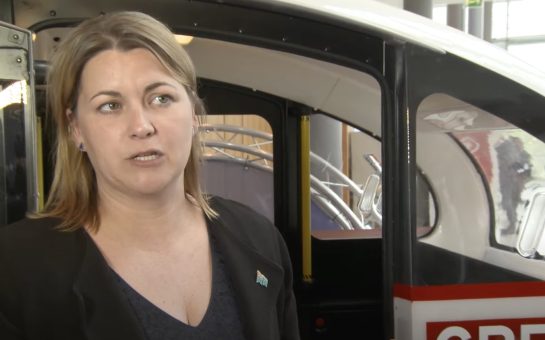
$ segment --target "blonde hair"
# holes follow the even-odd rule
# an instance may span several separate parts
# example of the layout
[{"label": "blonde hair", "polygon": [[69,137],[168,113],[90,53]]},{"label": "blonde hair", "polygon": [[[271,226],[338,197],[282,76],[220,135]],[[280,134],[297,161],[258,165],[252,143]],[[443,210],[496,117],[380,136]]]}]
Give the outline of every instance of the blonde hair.
[{"label": "blonde hair", "polygon": [[[100,223],[98,205],[97,184],[93,168],[85,153],[80,152],[71,138],[70,123],[67,110],[75,111],[78,95],[82,70],[88,61],[102,51],[113,50],[127,51],[137,48],[144,48],[153,53],[176,81],[183,85],[192,101],[197,118],[205,113],[202,102],[196,93],[196,76],[193,64],[184,49],[177,43],[173,34],[166,26],[146,14],[135,12],[120,12],[104,15],[84,21],[72,31],[59,46],[52,59],[48,79],[47,95],[50,113],[56,126],[55,161],[54,175],[48,199],[43,210],[34,216],[43,217],[57,217],[62,219],[59,229],[69,231],[85,226],[94,231],[98,230]],[[184,172],[184,184],[186,196],[190,201],[199,206],[209,218],[217,217],[200,189],[198,173],[201,150],[198,134],[194,134],[189,159]]]}]

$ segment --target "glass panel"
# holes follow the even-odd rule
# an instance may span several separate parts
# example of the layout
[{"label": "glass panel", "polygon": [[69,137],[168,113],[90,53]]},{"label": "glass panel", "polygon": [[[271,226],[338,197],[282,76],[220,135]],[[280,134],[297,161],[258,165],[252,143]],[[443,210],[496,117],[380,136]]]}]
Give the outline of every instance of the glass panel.
[{"label": "glass panel", "polygon": [[[484,173],[494,203],[495,219],[493,227],[495,241],[500,245],[515,248],[525,225],[524,218],[534,209],[538,209],[532,203],[540,202],[540,196],[545,187],[545,144],[514,126],[503,129],[482,132],[481,139],[485,147],[478,150],[468,137],[461,133],[453,135],[458,139],[465,138],[468,142],[461,145],[468,150],[473,150],[471,153]],[[543,229],[539,226],[532,226],[533,229]]]},{"label": "glass panel", "polygon": [[[373,169],[366,160],[364,156],[372,157],[380,168],[380,142],[357,130],[328,116],[318,114],[310,117],[311,167],[311,225],[312,233],[315,237],[322,238],[339,234],[338,231],[346,231],[377,230],[376,236],[380,235],[381,209],[380,199],[381,195],[380,179],[381,171]],[[373,178],[369,184],[365,195],[363,190],[364,185],[369,178]],[[359,209],[365,197],[367,202],[365,212]]]},{"label": "glass panel", "polygon": [[274,224],[274,189],[273,166],[273,137],[271,128],[268,122],[260,116],[254,115],[208,115],[199,129],[201,139],[203,146],[203,158],[201,183],[205,192],[211,194],[235,200],[251,207],[265,216]]},{"label": "glass panel", "polygon": [[[372,238],[381,237],[382,217],[382,183],[381,142],[367,133],[323,114],[317,114],[310,117],[311,155],[311,225],[312,235],[320,239],[361,238]],[[419,197],[417,205],[421,213],[418,221],[420,234],[427,233],[435,223],[435,207],[430,189],[425,178],[418,175]]]},{"label": "glass panel", "polygon": [[0,225],[7,224],[15,221],[24,217],[26,210],[26,186],[26,163],[25,140],[24,109],[27,102],[28,84],[22,80],[16,80],[0,79],[0,165]]},{"label": "glass panel", "polygon": [[33,102],[33,83],[29,73],[32,68],[29,51],[31,42],[30,33],[4,23],[0,23],[0,164],[0,226],[14,222],[24,217],[27,211],[33,211],[37,206],[37,199],[36,186],[37,180],[35,164],[35,118]]},{"label": "glass panel", "polygon": [[[532,276],[543,276],[543,266],[539,271],[523,257],[540,258],[545,254],[545,151],[545,144],[524,131],[489,113],[444,94],[436,94],[425,99],[419,107],[417,119],[417,157],[437,195],[439,218],[435,232],[420,240],[426,244],[442,248],[448,256],[463,255],[466,259],[466,264],[457,275],[444,275],[442,283],[484,281],[489,277],[514,279],[510,271]],[[480,267],[479,271],[472,273],[468,263]],[[424,261],[437,270],[440,263],[434,264]],[[494,252],[491,247],[503,250]]]},{"label": "glass panel", "polygon": [[542,0],[521,0],[517,1],[508,1],[502,2],[498,1],[493,3],[493,7],[492,34],[493,38],[501,38],[523,36],[536,36],[545,34],[545,26],[543,22],[542,14],[545,10],[545,2]]},{"label": "glass panel", "polygon": [[434,5],[432,15],[432,20],[438,23],[442,24],[447,25],[447,6],[445,5]]}]

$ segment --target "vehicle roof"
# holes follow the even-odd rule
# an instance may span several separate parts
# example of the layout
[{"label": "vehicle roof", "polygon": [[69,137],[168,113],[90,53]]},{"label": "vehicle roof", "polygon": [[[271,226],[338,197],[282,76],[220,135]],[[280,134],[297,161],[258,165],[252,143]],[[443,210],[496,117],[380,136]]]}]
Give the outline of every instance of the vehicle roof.
[{"label": "vehicle roof", "polygon": [[[401,41],[407,41],[437,51],[451,54],[472,62],[515,81],[540,94],[545,96],[545,73],[513,56],[502,49],[494,45],[450,27],[436,23],[429,19],[374,0],[216,0],[221,4],[242,6],[247,8],[258,7],[289,15],[296,13],[301,16],[316,18],[329,18],[333,21],[358,26]],[[81,17],[96,15],[97,11],[105,11],[127,9],[155,12],[158,10],[170,13],[169,20],[176,20],[176,11],[169,11],[169,7],[179,4],[182,0],[156,0],[153,4],[146,0],[96,0],[91,4],[86,0],[14,0],[16,24],[25,27],[49,18],[51,12],[56,12],[57,18],[68,17]]]},{"label": "vehicle roof", "polygon": [[545,73],[515,57],[499,47],[480,39],[448,26],[436,23],[425,17],[373,0],[270,0],[270,1],[294,6],[300,10],[314,12],[337,19],[341,18],[361,26],[419,45],[442,52],[447,52],[482,66],[517,82],[545,96]]}]

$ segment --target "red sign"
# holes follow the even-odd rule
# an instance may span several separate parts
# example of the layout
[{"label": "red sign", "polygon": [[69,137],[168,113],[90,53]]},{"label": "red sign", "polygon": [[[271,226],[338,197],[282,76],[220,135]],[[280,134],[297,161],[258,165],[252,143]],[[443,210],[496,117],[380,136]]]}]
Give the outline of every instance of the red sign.
[{"label": "red sign", "polygon": [[426,328],[427,340],[434,340],[510,340],[545,340],[545,318],[526,318],[522,319],[507,319],[485,320],[458,321],[436,322],[428,322]]}]

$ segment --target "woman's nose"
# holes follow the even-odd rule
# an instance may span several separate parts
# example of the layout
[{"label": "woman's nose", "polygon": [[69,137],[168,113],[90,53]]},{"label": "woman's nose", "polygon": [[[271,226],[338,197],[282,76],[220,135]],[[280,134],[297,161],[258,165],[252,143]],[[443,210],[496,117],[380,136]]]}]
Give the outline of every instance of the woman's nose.
[{"label": "woman's nose", "polygon": [[146,138],[151,136],[156,133],[156,129],[147,112],[142,108],[136,109],[130,114],[130,122],[129,126],[131,138]]}]

